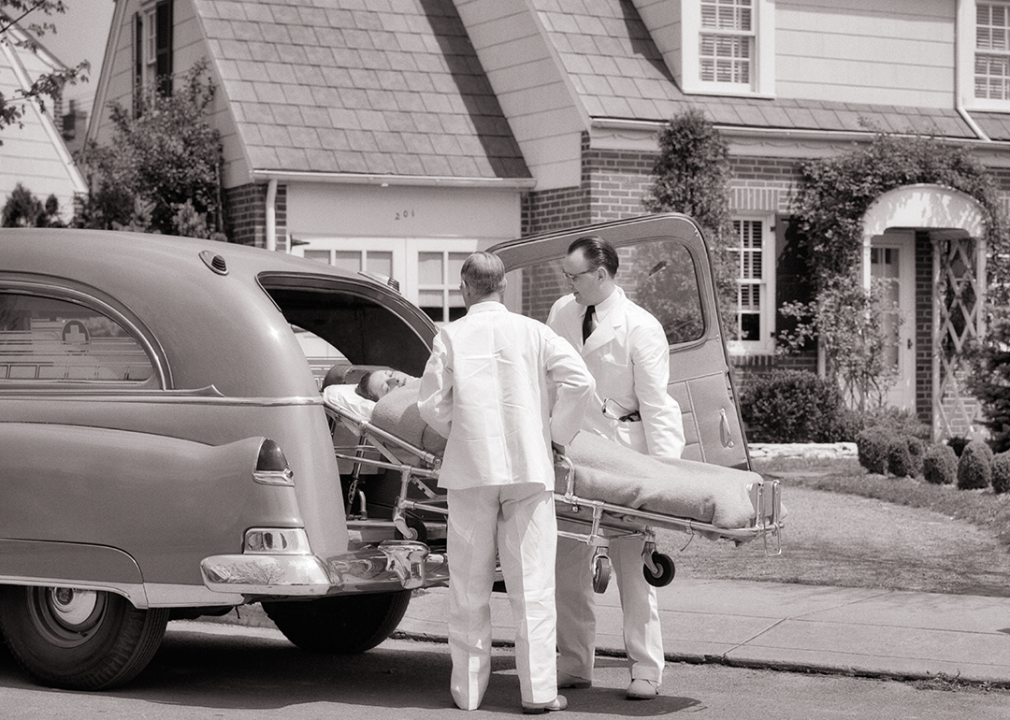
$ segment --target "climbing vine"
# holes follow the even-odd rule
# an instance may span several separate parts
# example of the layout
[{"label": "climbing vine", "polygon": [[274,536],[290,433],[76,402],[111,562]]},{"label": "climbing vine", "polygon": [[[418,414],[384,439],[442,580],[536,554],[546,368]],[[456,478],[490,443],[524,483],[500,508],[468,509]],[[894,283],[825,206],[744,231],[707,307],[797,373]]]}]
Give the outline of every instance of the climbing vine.
[{"label": "climbing vine", "polygon": [[998,205],[998,188],[992,175],[972,156],[968,148],[927,137],[899,137],[880,133],[868,145],[836,157],[809,161],[802,165],[793,209],[816,296],[813,303],[786,305],[782,315],[800,320],[796,328],[780,334],[779,347],[787,353],[808,348],[805,340],[816,337],[823,347],[829,376],[846,389],[850,406],[868,410],[883,403],[885,394],[894,377],[883,358],[887,341],[884,317],[888,310],[880,305],[880,290],[863,291],[860,272],[863,244],[863,217],[870,206],[879,196],[895,188],[918,184],[934,184],[958,190],[974,198],[988,214],[984,238],[990,254],[988,269],[989,286],[1004,294],[1009,292],[1006,252],[1006,220]]},{"label": "climbing vine", "polygon": [[[840,276],[854,276],[860,267],[863,237],[862,219],[872,202],[889,190],[913,184],[935,184],[961,191],[977,200],[987,212],[986,240],[992,254],[1006,243],[1006,222],[998,207],[998,189],[994,179],[972,155],[966,146],[946,143],[931,137],[900,137],[879,133],[869,145],[837,157],[809,161],[801,166],[794,210],[811,267],[815,289],[820,290]],[[990,265],[990,270],[1006,273],[1005,269]]]}]

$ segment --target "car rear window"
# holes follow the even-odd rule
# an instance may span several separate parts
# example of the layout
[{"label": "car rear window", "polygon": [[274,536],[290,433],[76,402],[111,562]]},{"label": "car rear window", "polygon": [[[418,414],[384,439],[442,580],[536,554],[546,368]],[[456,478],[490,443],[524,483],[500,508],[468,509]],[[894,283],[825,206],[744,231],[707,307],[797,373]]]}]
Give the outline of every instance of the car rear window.
[{"label": "car rear window", "polygon": [[0,381],[75,382],[141,383],[151,378],[155,371],[146,352],[124,327],[101,312],[78,303],[40,295],[0,292]]}]

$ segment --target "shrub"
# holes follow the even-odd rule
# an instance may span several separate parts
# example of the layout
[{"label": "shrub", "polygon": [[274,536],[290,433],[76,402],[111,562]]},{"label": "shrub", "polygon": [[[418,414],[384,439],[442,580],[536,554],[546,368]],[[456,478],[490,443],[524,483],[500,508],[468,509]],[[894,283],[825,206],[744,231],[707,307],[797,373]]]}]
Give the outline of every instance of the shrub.
[{"label": "shrub", "polygon": [[909,450],[909,444],[906,438],[902,436],[890,434],[888,437],[887,448],[887,468],[890,473],[898,477],[914,477],[915,474],[912,468],[912,459]]},{"label": "shrub", "polygon": [[921,475],[923,467],[925,444],[922,439],[916,436],[905,436],[911,463],[909,468],[910,472],[909,477],[917,477]]},{"label": "shrub", "polygon": [[744,420],[758,431],[754,434],[765,442],[837,442],[851,439],[852,420],[843,407],[839,390],[836,386],[810,372],[791,370],[779,370],[756,380],[743,391],[741,399],[741,412]]},{"label": "shrub", "polygon": [[892,435],[882,428],[867,428],[859,433],[856,437],[856,441],[859,463],[869,472],[879,474],[887,474],[888,469],[889,447]]},{"label": "shrub", "polygon": [[937,444],[927,447],[923,460],[923,475],[926,481],[933,484],[942,485],[953,484],[957,476],[958,462],[958,457],[954,449],[948,444]]},{"label": "shrub", "polygon": [[884,407],[872,412],[865,414],[865,427],[882,427],[897,435],[914,437],[926,442],[931,439],[932,432],[930,426],[921,422],[912,411],[890,407]]},{"label": "shrub", "polygon": [[1000,494],[1010,491],[1010,451],[1005,451],[994,455],[992,463],[992,476],[991,481],[994,492]]},{"label": "shrub", "polygon": [[991,466],[993,457],[992,449],[984,442],[980,440],[972,440],[965,447],[958,462],[957,479],[957,485],[959,489],[984,489],[990,485],[992,470]]},{"label": "shrub", "polygon": [[957,457],[959,458],[969,441],[966,437],[957,436],[949,438],[946,442],[954,451]]}]

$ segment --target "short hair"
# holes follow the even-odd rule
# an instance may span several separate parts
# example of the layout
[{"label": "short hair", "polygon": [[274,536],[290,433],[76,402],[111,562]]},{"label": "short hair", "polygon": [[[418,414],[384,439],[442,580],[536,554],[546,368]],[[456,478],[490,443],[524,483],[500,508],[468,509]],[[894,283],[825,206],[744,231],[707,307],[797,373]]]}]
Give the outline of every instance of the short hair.
[{"label": "short hair", "polygon": [[369,386],[369,382],[373,372],[371,371],[367,371],[360,378],[355,389],[356,394],[366,399],[374,401],[378,401],[379,399],[371,390]]},{"label": "short hair", "polygon": [[619,258],[617,252],[611,243],[604,239],[597,236],[584,236],[572,242],[568,248],[568,255],[576,251],[580,251],[590,264],[592,270],[603,266],[611,277],[615,276],[619,267]]},{"label": "short hair", "polygon": [[485,252],[474,252],[465,260],[461,269],[461,278],[476,296],[483,297],[504,291],[505,271],[503,263],[498,256]]}]

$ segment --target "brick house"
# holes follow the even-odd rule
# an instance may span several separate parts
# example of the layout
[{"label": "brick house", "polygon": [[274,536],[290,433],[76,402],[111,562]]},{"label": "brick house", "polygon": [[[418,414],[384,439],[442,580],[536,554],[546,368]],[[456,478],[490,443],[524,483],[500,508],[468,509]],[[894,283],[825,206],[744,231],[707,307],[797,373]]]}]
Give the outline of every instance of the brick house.
[{"label": "brick house", "polygon": [[[875,131],[932,135],[968,145],[1010,192],[1010,3],[1005,0],[924,0],[872,3],[865,0],[382,0],[118,0],[89,136],[108,141],[108,100],[126,103],[160,74],[178,74],[201,57],[209,58],[219,92],[213,120],[225,138],[225,182],[232,239],[396,276],[404,293],[439,322],[458,316],[462,304],[453,282],[461,258],[500,239],[640,214],[657,152],[656,133],[669,118],[689,106],[701,108],[731,146],[731,205],[739,240],[741,294],[731,346],[741,377],[774,367],[775,300],[788,296],[789,268],[784,264],[793,189],[802,160],[836,154],[871,139]],[[865,218],[863,275],[894,277],[895,297],[906,317],[893,349],[900,380],[888,400],[933,423],[936,436],[970,433],[977,409],[959,388],[959,368],[935,351],[951,331],[950,314],[965,318],[956,332],[978,329],[978,304],[954,308],[938,302],[938,278],[951,276],[983,293],[985,247],[979,242],[986,217],[976,200],[940,186],[898,188],[872,205]]]}]

